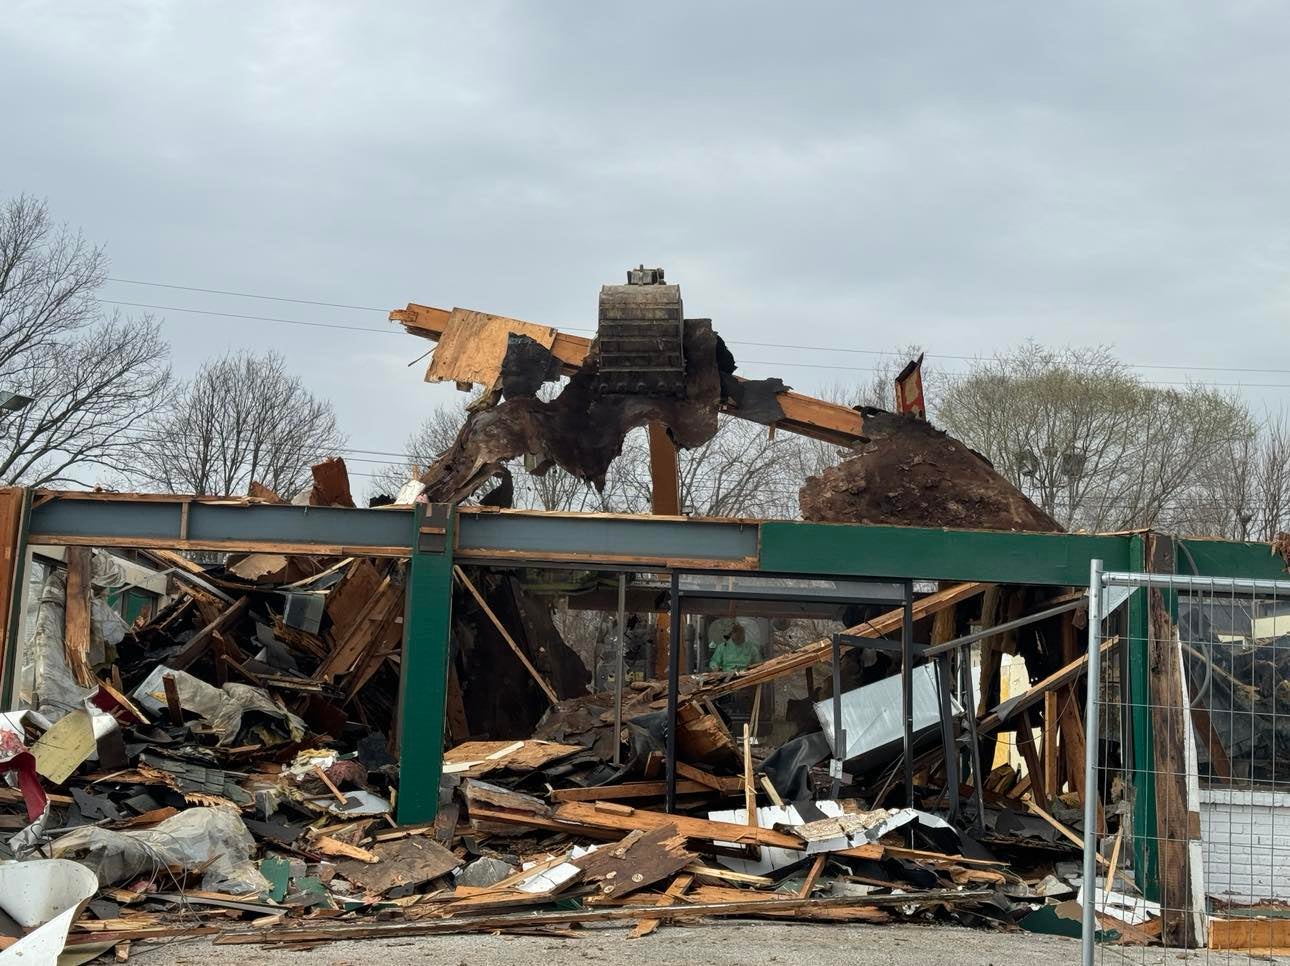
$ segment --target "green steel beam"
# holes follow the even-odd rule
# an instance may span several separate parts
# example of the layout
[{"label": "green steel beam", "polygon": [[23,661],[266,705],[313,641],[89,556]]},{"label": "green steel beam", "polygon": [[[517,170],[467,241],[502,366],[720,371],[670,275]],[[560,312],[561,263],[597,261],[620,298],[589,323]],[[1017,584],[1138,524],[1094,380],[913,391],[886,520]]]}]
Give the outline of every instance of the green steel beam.
[{"label": "green steel beam", "polygon": [[1285,580],[1287,576],[1286,563],[1272,551],[1268,543],[1241,542],[1212,539],[1187,538],[1178,541],[1179,549],[1176,570],[1179,574],[1206,576]]},{"label": "green steel beam", "polygon": [[412,824],[433,821],[437,813],[443,754],[445,710],[450,649],[453,553],[452,549],[457,516],[455,508],[437,505],[428,519],[425,504],[416,507],[407,589],[399,707],[400,775],[397,813],[399,823]]},{"label": "green steel beam", "polygon": [[1101,558],[1107,572],[1129,569],[1128,538],[1124,536],[956,530],[908,527],[768,521],[760,524],[760,569],[771,572],[975,581],[1087,587],[1090,561]]}]

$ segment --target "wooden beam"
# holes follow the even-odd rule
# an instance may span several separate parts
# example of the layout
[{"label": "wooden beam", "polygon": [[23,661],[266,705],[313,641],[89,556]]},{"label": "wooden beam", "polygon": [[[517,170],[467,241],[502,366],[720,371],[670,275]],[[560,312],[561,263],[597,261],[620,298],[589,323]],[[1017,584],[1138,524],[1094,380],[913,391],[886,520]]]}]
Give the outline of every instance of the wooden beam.
[{"label": "wooden beam", "polygon": [[1186,731],[1189,727],[1179,645],[1172,620],[1160,591],[1151,587],[1149,594],[1149,682],[1154,746],[1157,837],[1160,898],[1163,919],[1162,938],[1168,946],[1194,948],[1201,944],[1196,914],[1205,901],[1204,895],[1194,895],[1190,842],[1199,836],[1199,815],[1194,824],[1188,809]]},{"label": "wooden beam", "polygon": [[1208,750],[1211,770],[1213,775],[1225,779],[1230,779],[1232,775],[1230,759],[1219,735],[1213,724],[1208,708],[1200,703],[1192,705],[1191,712],[1192,722],[1199,739],[1204,742]]},{"label": "wooden beam", "polygon": [[535,927],[562,923],[631,920],[648,916],[665,920],[784,913],[808,914],[819,911],[868,907],[877,908],[908,905],[976,903],[993,894],[987,890],[939,889],[920,892],[902,892],[892,895],[841,896],[806,899],[791,897],[712,903],[673,903],[669,905],[644,907],[634,904],[535,913],[531,912],[506,913],[468,918],[452,917],[386,925],[351,925],[298,927],[223,933],[216,944],[303,943],[476,931],[487,932],[515,926]]},{"label": "wooden beam", "polygon": [[588,803],[566,803],[556,808],[553,813],[556,820],[627,831],[639,828],[649,830],[675,823],[679,830],[689,838],[710,841],[724,841],[739,844],[754,844],[794,850],[801,850],[805,844],[799,836],[789,833],[747,825],[706,820],[638,809],[627,809],[623,811],[605,812]]},{"label": "wooden beam", "polygon": [[553,689],[542,677],[490,607],[481,593],[466,575],[460,566],[454,565],[453,572],[456,577],[475,599],[494,626],[553,705],[558,703],[559,699]]},{"label": "wooden beam", "polygon": [[174,670],[185,670],[204,654],[211,645],[213,634],[223,631],[232,625],[249,607],[251,597],[244,595],[224,609],[215,620],[203,627],[188,641],[180,652],[168,659],[167,666]]},{"label": "wooden beam", "polygon": [[[978,721],[978,733],[999,729],[1003,721],[1043,700],[1045,694],[1079,679],[1083,674],[1087,664],[1086,654],[1035,684],[1020,696],[1004,702]],[[1101,649],[1103,657],[1119,642],[1119,636],[1106,639],[1102,644]]]},{"label": "wooden beam", "polygon": [[681,514],[679,463],[676,445],[668,435],[665,424],[652,420],[648,426],[648,440],[652,497],[652,512],[656,515],[677,516]]},{"label": "wooden beam", "polygon": [[[554,789],[547,795],[552,802],[593,802],[603,800],[617,800],[641,798],[663,798],[666,792],[666,781],[642,781],[611,785],[606,785],[584,788]],[[727,793],[717,791],[703,784],[688,780],[677,780],[677,794],[699,794],[710,795]]]},{"label": "wooden beam", "polygon": [[92,632],[90,593],[91,584],[92,552],[89,547],[69,547],[66,551],[65,615],[64,648],[67,662],[77,684],[84,688],[93,686],[93,675],[88,658]]},{"label": "wooden beam", "polygon": [[1044,782],[1044,770],[1040,755],[1035,743],[1033,718],[1028,710],[1022,712],[1017,722],[1016,739],[1018,748],[1025,762],[1033,794],[1037,802],[1045,806],[1049,805],[1050,797],[1048,787]]}]

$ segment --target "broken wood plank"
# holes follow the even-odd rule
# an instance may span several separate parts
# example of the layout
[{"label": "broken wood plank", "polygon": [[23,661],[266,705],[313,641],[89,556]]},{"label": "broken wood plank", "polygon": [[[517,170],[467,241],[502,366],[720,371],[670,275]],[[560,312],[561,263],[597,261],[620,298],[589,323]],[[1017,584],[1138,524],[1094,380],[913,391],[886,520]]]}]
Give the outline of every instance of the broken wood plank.
[{"label": "broken wood plank", "polygon": [[[216,944],[271,944],[338,941],[356,939],[383,938],[492,930],[514,926],[535,926],[577,922],[591,923],[638,919],[643,913],[641,906],[625,905],[536,913],[514,913],[368,926],[339,925],[226,932],[216,940]],[[992,896],[991,890],[944,889],[883,895],[825,897],[804,900],[796,897],[751,899],[746,897],[738,901],[710,903],[676,903],[648,908],[645,914],[663,920],[764,914],[774,912],[798,914],[865,907],[878,908],[910,905],[975,903]]]},{"label": "broken wood plank", "polygon": [[[1087,665],[1087,653],[1032,686],[1020,695],[1008,699],[993,709],[990,713],[979,719],[977,727],[979,733],[996,730],[1015,714],[1041,701],[1047,692],[1076,681],[1083,675]],[[1119,636],[1107,638],[1102,644],[1101,651],[1103,658],[1115,646],[1119,643]]]},{"label": "broken wood plank", "polygon": [[394,841],[378,842],[370,851],[377,861],[369,863],[365,858],[355,861],[342,860],[336,864],[337,873],[369,894],[382,895],[393,889],[403,887],[417,887],[448,874],[461,865],[461,860],[432,839],[424,837],[408,837]]},{"label": "broken wood plank", "polygon": [[809,898],[822,871],[827,860],[827,853],[821,853],[816,856],[804,882],[798,893],[798,897],[804,899]]},{"label": "broken wood plank", "polygon": [[635,831],[619,843],[602,846],[589,854],[573,860],[573,864],[583,871],[582,881],[598,883],[599,897],[618,899],[647,887],[682,870],[695,859],[696,855],[686,849],[686,838],[674,824],[660,826],[646,833]]},{"label": "broken wood plank", "polygon": [[[581,788],[554,789],[547,796],[554,802],[562,802],[634,799],[639,798],[663,798],[666,793],[666,781],[647,781]],[[719,794],[709,786],[688,780],[678,780],[676,788],[677,794]]]},{"label": "broken wood plank", "polygon": [[676,765],[676,771],[678,775],[724,793],[733,793],[741,791],[743,787],[742,778],[731,776],[718,776],[685,762],[677,760]]},{"label": "broken wood plank", "polygon": [[90,688],[95,682],[88,656],[92,638],[91,604],[92,562],[92,552],[90,548],[68,546],[66,551],[64,650],[68,665],[78,685]]},{"label": "broken wood plank", "polygon": [[466,575],[460,566],[453,565],[453,574],[471,594],[494,626],[553,705],[558,703],[559,699],[555,692],[540,674],[488,604],[485,598]]},{"label": "broken wood plank", "polygon": [[[672,905],[683,895],[693,882],[694,876],[687,873],[683,873],[674,879],[657,903],[660,907]],[[658,928],[661,923],[660,919],[656,917],[646,917],[641,920],[633,930],[630,938],[641,938],[650,934]]]},{"label": "broken wood plank", "polygon": [[386,576],[378,587],[377,591],[365,602],[343,638],[332,634],[335,645],[313,674],[312,679],[316,681],[331,682],[339,675],[349,673],[372,643],[388,632],[389,628],[401,614],[402,589],[394,584],[392,577]]},{"label": "broken wood plank", "polygon": [[184,646],[181,651],[167,660],[167,666],[173,670],[185,670],[204,654],[211,644],[214,633],[223,631],[232,625],[249,607],[251,597],[243,595],[223,610],[216,619],[199,630]]},{"label": "broken wood plank", "polygon": [[[1025,805],[1029,810],[1045,821],[1069,841],[1080,849],[1084,849],[1084,839],[1058,820],[1044,809],[1031,801],[1025,801]],[[1109,864],[1107,859],[1099,854],[1095,854],[1096,859],[1104,866]]]},{"label": "broken wood plank", "polygon": [[[1199,815],[1189,809],[1188,781],[1189,763],[1187,748],[1191,728],[1179,639],[1161,591],[1151,587],[1148,591],[1148,641],[1150,705],[1155,756],[1156,830],[1163,942],[1168,946],[1194,948],[1203,943],[1205,895],[1194,887],[1200,880],[1199,849],[1193,850],[1192,843],[1199,838]],[[1159,542],[1150,538],[1149,546],[1153,551]]]},{"label": "broken wood plank", "polygon": [[182,707],[174,674],[164,674],[162,680],[168,716],[172,725],[182,726],[184,722]]},{"label": "broken wood plank", "polygon": [[1018,749],[1021,753],[1026,766],[1031,788],[1037,801],[1046,807],[1050,800],[1043,783],[1043,768],[1039,752],[1035,745],[1033,721],[1029,709],[1022,711],[1019,717],[1017,729],[1015,733]]},{"label": "broken wood plank", "polygon": [[[530,820],[547,817],[519,812],[488,811],[489,820],[502,818],[512,824],[533,824],[537,827],[553,827],[568,831],[592,829],[630,831],[638,829],[647,831],[673,824],[688,838],[703,841],[718,841],[746,845],[764,845],[801,851],[806,845],[797,835],[775,830],[619,806],[609,811],[603,807],[613,803],[597,803],[567,802],[550,810],[548,824],[539,824]],[[472,806],[472,817],[477,810]]]}]

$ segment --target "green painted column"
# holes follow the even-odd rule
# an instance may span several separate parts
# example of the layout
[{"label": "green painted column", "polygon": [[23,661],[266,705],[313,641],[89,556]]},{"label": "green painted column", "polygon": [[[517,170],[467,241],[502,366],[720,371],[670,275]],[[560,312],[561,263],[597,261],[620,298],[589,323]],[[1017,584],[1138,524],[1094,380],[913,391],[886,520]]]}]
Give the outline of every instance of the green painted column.
[{"label": "green painted column", "polygon": [[433,821],[437,813],[440,778],[442,770],[445,712],[451,632],[452,556],[456,518],[455,508],[440,504],[428,506],[417,504],[406,596],[399,709],[400,761],[397,818],[402,825]]}]

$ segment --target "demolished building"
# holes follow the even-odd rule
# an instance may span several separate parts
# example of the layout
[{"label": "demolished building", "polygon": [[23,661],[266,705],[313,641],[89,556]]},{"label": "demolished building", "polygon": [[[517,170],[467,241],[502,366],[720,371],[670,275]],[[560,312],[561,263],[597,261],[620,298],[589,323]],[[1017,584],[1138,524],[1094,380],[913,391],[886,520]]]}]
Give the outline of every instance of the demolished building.
[{"label": "demolished building", "polygon": [[[859,412],[739,378],[710,321],[683,319],[678,298],[659,309],[666,360],[654,382],[601,377],[595,343],[483,313],[410,306],[393,314],[407,329],[442,339],[431,377],[483,386],[486,396],[451,449],[411,488],[416,502],[356,510],[334,462],[299,506],[270,494],[226,499],[7,491],[12,561],[34,546],[134,548],[169,578],[167,599],[101,655],[81,629],[94,581],[81,572],[62,652],[77,689],[60,718],[10,720],[13,772],[29,754],[45,803],[25,801],[21,776],[10,789],[16,854],[66,856],[95,870],[101,896],[71,929],[71,946],[116,945],[173,935],[218,935],[220,943],[308,943],[337,939],[487,930],[559,930],[576,923],[627,922],[642,937],[665,923],[729,915],[861,923],[903,919],[1068,931],[1083,883],[1072,838],[1123,844],[1100,889],[1141,899],[1176,871],[1153,867],[1132,786],[1141,745],[1113,749],[1125,761],[1120,788],[1084,786],[1081,619],[1091,560],[1128,571],[1134,562],[1278,578],[1284,569],[1266,545],[1185,540],[1162,552],[1152,534],[1064,534],[962,445],[911,417]],[[667,506],[668,448],[702,441],[720,411],[853,447],[856,454],[806,487],[803,521],[688,519]],[[595,485],[632,427],[648,427],[656,440],[656,516],[561,514],[461,505],[515,459],[562,467]],[[628,641],[629,614],[647,627],[636,661],[623,652],[604,692],[552,622],[553,599],[612,617],[606,648]],[[710,627],[730,629],[730,616],[767,626],[749,665],[706,673]],[[1103,931],[1118,942],[1151,943],[1168,934],[1168,913],[1115,910],[1103,912]],[[1135,675],[1130,640],[1146,609],[1130,599],[1108,625],[1107,659]],[[18,697],[22,644],[11,594],[5,694]],[[773,625],[805,618],[835,631],[789,645]],[[137,860],[162,837],[191,845],[147,866]],[[550,403],[534,394],[557,370],[570,380]],[[182,555],[197,549],[235,555],[205,567]],[[1090,793],[1104,806],[1091,830],[1081,820]],[[1014,660],[1024,669],[1016,690],[1004,689]]]}]

